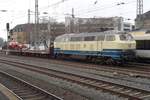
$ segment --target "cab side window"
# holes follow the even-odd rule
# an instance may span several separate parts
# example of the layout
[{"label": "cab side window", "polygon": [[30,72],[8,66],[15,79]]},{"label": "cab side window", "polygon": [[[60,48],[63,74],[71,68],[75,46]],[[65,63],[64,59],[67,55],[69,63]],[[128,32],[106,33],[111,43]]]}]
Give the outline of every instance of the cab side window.
[{"label": "cab side window", "polygon": [[125,35],[120,35],[120,40],[124,41],[127,40],[127,36]]}]

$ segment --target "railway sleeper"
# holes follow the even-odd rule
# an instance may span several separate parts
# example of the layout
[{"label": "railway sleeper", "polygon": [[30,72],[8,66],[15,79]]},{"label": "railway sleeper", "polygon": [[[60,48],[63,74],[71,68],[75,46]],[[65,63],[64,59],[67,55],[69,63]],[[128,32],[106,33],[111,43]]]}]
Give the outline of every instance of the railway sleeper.
[{"label": "railway sleeper", "polygon": [[18,91],[25,90],[23,91],[28,90],[35,90],[31,88],[26,87],[28,88],[23,87],[19,87],[17,88],[11,88],[11,90]]},{"label": "railway sleeper", "polygon": [[28,98],[25,100],[54,100],[52,99],[48,99],[48,98],[44,96],[40,96],[40,97]]},{"label": "railway sleeper", "polygon": [[132,91],[134,90],[128,90],[126,91],[122,91],[121,93],[127,94],[133,96],[137,97],[135,96],[141,94],[142,93],[137,91],[137,92]]},{"label": "railway sleeper", "polygon": [[117,91],[121,91],[125,88],[117,87],[119,88],[115,88],[112,90]]},{"label": "railway sleeper", "polygon": [[127,89],[129,90],[122,91],[122,93],[131,93],[133,91],[131,89]]},{"label": "railway sleeper", "polygon": [[26,95],[19,95],[20,97],[24,99],[31,98],[39,97],[40,96],[45,97],[47,95],[43,95],[40,93],[36,94],[32,94]]},{"label": "railway sleeper", "polygon": [[112,89],[116,86],[109,86],[107,87],[105,88],[107,89]]},{"label": "railway sleeper", "polygon": [[18,87],[11,87],[12,90],[25,90],[30,89],[32,88],[26,87],[16,86]]},{"label": "railway sleeper", "polygon": [[[77,79],[79,78],[76,79],[82,82],[86,82],[87,79],[81,78]],[[88,81],[89,81],[89,80],[88,79]]]},{"label": "railway sleeper", "polygon": [[35,95],[39,95],[43,94],[38,92],[34,93],[30,92],[27,92],[23,93],[17,93],[17,95],[22,96]]},{"label": "railway sleeper", "polygon": [[103,83],[97,82],[93,84],[97,85],[103,85]]},{"label": "railway sleeper", "polygon": [[12,88],[10,89],[15,92],[17,92],[21,91],[19,92],[24,91],[22,92],[27,91],[29,91],[27,89],[15,88],[16,89]]},{"label": "railway sleeper", "polygon": [[23,90],[19,91],[12,91],[17,94],[28,93],[33,93],[29,91],[30,90],[26,91],[21,91]]},{"label": "railway sleeper", "polygon": [[89,83],[94,81],[87,79],[83,81]]},{"label": "railway sleeper", "polygon": [[141,97],[144,95],[147,95],[140,92],[139,94],[137,91],[137,94],[136,92],[134,96]]},{"label": "railway sleeper", "polygon": [[95,81],[89,81],[90,84],[95,84],[97,82]]},{"label": "railway sleeper", "polygon": [[45,96],[39,96],[37,97],[29,98],[25,98],[25,100],[54,100],[52,99],[47,99],[47,97]]},{"label": "railway sleeper", "polygon": [[150,97],[150,95],[143,95],[145,96],[140,96],[140,98],[145,99]]},{"label": "railway sleeper", "polygon": [[46,95],[44,96],[45,95],[41,95],[41,96],[29,99],[25,99],[28,100],[58,100],[56,99],[55,99]]},{"label": "railway sleeper", "polygon": [[11,87],[11,90],[18,90],[22,87]]},{"label": "railway sleeper", "polygon": [[17,93],[17,95],[27,95],[32,94],[36,94],[38,92],[34,92],[28,91],[30,92],[26,92],[22,93],[24,92]]},{"label": "railway sleeper", "polygon": [[98,87],[108,87],[110,85],[108,84],[103,84]]},{"label": "railway sleeper", "polygon": [[131,96],[137,96],[142,93],[140,92],[137,91],[137,92],[130,93]]}]

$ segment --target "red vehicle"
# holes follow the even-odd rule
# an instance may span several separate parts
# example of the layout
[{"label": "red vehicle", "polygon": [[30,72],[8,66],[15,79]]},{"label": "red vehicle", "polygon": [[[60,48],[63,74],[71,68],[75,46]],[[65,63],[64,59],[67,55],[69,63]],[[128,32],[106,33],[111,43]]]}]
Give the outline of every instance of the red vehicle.
[{"label": "red vehicle", "polygon": [[17,42],[9,42],[8,47],[10,49],[16,50],[20,50],[24,48],[25,48],[27,47],[23,44],[21,44]]}]

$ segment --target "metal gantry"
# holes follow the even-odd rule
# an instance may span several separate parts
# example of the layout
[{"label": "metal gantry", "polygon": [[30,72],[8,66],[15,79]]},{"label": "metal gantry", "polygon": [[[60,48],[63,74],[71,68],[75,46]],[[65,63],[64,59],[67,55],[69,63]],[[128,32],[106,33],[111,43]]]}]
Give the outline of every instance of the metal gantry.
[{"label": "metal gantry", "polygon": [[143,13],[143,0],[137,0],[137,17],[139,15],[140,17]]},{"label": "metal gantry", "polygon": [[34,34],[34,39],[35,37],[34,42],[35,49],[38,49],[39,43],[39,32],[38,27],[39,21],[39,17],[38,4],[38,0],[35,0],[35,21]]}]

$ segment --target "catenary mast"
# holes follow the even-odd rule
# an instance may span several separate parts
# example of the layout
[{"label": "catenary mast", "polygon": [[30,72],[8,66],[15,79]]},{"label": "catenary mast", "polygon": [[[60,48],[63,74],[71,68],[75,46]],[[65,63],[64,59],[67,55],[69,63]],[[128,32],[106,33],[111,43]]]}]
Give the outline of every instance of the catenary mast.
[{"label": "catenary mast", "polygon": [[34,45],[37,50],[39,47],[39,26],[38,28],[39,24],[39,15],[38,11],[39,13],[38,8],[38,0],[35,0],[35,24],[34,35],[35,33],[34,40]]},{"label": "catenary mast", "polygon": [[143,13],[143,0],[137,0],[137,16],[141,16]]},{"label": "catenary mast", "polygon": [[142,18],[143,12],[143,0],[137,0],[137,4],[136,17],[136,27],[137,29],[141,29],[143,26],[143,16]]}]

